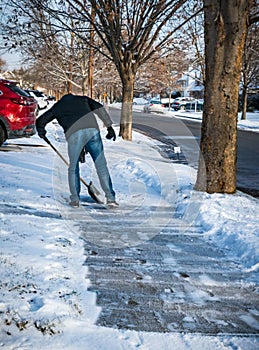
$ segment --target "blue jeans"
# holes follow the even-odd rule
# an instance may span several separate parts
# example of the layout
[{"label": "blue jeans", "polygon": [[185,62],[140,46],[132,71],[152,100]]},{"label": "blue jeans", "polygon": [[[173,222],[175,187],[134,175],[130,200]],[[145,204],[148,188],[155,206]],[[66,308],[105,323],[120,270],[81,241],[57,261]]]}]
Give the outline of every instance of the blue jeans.
[{"label": "blue jeans", "polygon": [[93,128],[89,128],[87,129],[80,129],[70,135],[67,141],[68,145],[68,153],[69,161],[68,176],[69,188],[71,193],[70,197],[71,201],[75,201],[79,200],[80,190],[80,179],[79,160],[80,154],[83,148],[90,154],[94,162],[98,177],[102,188],[108,201],[112,201],[115,200],[115,193],[113,189],[111,180],[103,148],[103,144],[101,138],[100,133],[97,129]]}]

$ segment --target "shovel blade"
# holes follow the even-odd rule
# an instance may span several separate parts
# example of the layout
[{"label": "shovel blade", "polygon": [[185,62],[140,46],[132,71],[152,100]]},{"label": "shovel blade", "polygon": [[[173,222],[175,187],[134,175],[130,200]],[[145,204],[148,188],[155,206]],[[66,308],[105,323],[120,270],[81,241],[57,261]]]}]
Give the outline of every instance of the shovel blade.
[{"label": "shovel blade", "polygon": [[88,186],[88,192],[90,196],[91,196],[94,201],[100,204],[103,204],[103,202],[99,197],[100,193],[98,189],[91,183],[93,182],[90,182]]}]

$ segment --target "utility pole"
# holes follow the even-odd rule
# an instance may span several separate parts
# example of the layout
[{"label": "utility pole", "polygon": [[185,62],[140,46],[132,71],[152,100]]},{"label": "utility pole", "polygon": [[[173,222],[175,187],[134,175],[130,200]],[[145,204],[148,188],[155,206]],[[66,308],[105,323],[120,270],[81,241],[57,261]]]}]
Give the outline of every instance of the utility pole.
[{"label": "utility pole", "polygon": [[88,75],[88,96],[92,98],[94,98],[93,83],[93,77],[94,59],[94,47],[93,49],[94,41],[94,29],[93,24],[95,17],[95,12],[92,7],[91,14],[90,35],[90,43],[89,56]]}]

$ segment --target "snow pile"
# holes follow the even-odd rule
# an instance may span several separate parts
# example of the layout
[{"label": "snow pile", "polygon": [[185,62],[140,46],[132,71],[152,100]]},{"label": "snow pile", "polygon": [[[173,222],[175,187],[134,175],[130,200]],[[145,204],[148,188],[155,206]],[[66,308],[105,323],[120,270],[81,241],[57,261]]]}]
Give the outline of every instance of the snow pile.
[{"label": "snow pile", "polygon": [[217,245],[225,249],[229,250],[230,255],[242,262],[247,271],[257,271],[259,268],[258,255],[259,257],[259,224],[258,220],[259,206],[259,201],[249,196],[244,195],[243,193],[238,192],[234,195],[223,195],[219,194],[205,195],[206,197],[201,206],[200,211],[202,219],[202,223],[207,232],[206,234],[217,243]]}]

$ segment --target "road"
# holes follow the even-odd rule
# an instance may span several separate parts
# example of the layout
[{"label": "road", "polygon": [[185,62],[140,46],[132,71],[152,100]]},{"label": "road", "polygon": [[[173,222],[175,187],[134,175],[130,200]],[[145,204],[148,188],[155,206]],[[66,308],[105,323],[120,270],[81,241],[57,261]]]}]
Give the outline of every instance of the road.
[{"label": "road", "polygon": [[[161,151],[165,156],[174,158],[180,156],[174,153],[174,147],[178,145],[181,149],[180,160],[185,161],[190,165],[197,168],[199,151],[200,132],[201,122],[193,120],[174,118],[166,116],[133,112],[133,127],[144,132],[150,136],[159,140],[164,144],[160,146]],[[237,188],[259,199],[259,134],[254,132],[238,130],[237,170]],[[119,123],[120,114],[120,110],[110,108],[110,112],[115,122]]]}]

